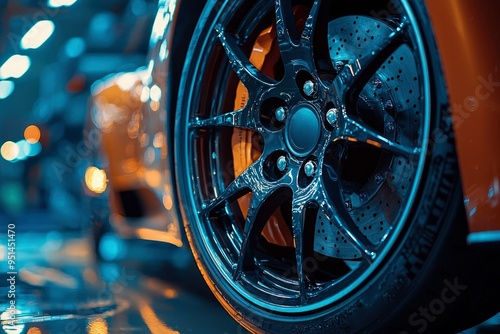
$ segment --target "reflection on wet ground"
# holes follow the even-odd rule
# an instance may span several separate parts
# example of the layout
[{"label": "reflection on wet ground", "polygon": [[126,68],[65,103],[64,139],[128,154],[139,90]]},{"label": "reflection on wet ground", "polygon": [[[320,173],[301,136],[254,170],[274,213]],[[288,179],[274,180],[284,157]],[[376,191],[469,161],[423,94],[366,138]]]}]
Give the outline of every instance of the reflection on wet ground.
[{"label": "reflection on wet ground", "polygon": [[[174,333],[233,334],[248,333],[225,313],[203,282],[187,250],[174,253],[169,245],[143,242],[126,242],[128,260],[117,262],[95,261],[90,241],[79,233],[41,232],[24,232],[11,239],[5,234],[0,234],[0,307],[1,333],[14,334],[81,334],[134,333],[170,334]],[[500,333],[500,315],[480,326],[463,332],[469,334]],[[11,255],[15,252],[15,262],[8,262]],[[10,248],[9,242],[15,241],[15,249]]]},{"label": "reflection on wet ground", "polygon": [[185,256],[182,263],[170,262],[160,244],[153,247],[140,244],[132,245],[132,250],[141,260],[130,260],[119,262],[95,262],[89,240],[76,233],[33,233],[25,232],[15,236],[15,263],[9,261],[8,235],[3,234],[0,243],[0,313],[2,328],[1,333],[14,334],[23,333],[32,334],[49,333],[53,334],[160,333],[246,333],[221,307],[205,286],[190,257]]}]

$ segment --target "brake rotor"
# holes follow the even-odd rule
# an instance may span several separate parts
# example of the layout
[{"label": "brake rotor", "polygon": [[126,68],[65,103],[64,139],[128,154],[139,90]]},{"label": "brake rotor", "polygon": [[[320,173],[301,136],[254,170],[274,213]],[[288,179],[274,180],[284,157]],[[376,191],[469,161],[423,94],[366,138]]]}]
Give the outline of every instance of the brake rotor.
[{"label": "brake rotor", "polygon": [[[415,59],[408,45],[403,45],[390,56],[360,93],[357,110],[347,111],[362,121],[371,120],[370,126],[380,131],[385,137],[401,144],[413,145],[411,138],[418,137],[418,131],[421,120],[420,112],[422,103],[419,92]],[[344,196],[345,203],[350,209],[351,217],[368,240],[374,244],[380,243],[391,227],[397,217],[404,199],[411,188],[413,171],[415,170],[415,164],[406,159],[385,154],[380,159],[370,179],[357,191],[352,191],[347,184],[340,181],[345,191]],[[361,16],[348,16],[331,21],[328,27],[329,31],[328,40],[331,60],[335,67],[340,69],[344,65],[369,55],[388,38],[395,29],[389,25],[373,18]],[[342,237],[342,232],[336,225],[326,220],[320,212],[316,220],[314,243],[314,250],[324,255],[345,260],[360,259],[360,252]]]},{"label": "brake rotor", "polygon": [[[412,145],[411,138],[418,137],[421,119],[419,112],[422,103],[419,92],[416,64],[411,51],[407,45],[403,45],[395,51],[381,67],[361,92],[359,100],[363,107],[353,112],[361,119],[378,119],[382,125],[380,131],[388,138],[402,144]],[[378,244],[388,232],[396,218],[403,201],[411,187],[414,165],[405,159],[392,157],[379,164],[372,177],[357,193],[347,190],[343,197],[350,206],[350,214],[363,234],[374,244]],[[396,28],[373,18],[361,16],[348,16],[331,21],[328,26],[329,31],[328,40],[331,60],[334,67],[340,67],[370,54],[380,46]],[[314,251],[331,257],[347,260],[361,259],[360,251],[347,241],[336,223],[328,220],[318,211],[314,240]],[[271,77],[274,66],[279,60],[279,49],[277,45],[275,27],[271,26],[261,32],[255,43],[249,58],[256,68]],[[235,128],[232,137],[232,147],[235,177],[237,177],[255,161],[259,158],[261,151],[254,143],[256,134],[249,130]],[[280,211],[278,209],[270,218],[262,233],[266,240],[276,245],[293,247],[293,237]],[[239,81],[234,102],[235,110],[245,107],[248,97],[248,91]],[[251,199],[251,193],[237,200],[244,217],[246,217]],[[304,21],[308,11],[296,11],[297,20]],[[398,137],[398,132],[406,135]]]}]

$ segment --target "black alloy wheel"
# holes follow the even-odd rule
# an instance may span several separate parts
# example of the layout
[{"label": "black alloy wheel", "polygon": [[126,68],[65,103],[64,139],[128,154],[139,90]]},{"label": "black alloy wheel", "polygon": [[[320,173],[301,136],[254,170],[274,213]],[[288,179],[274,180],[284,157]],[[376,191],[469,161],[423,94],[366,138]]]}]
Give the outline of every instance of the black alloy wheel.
[{"label": "black alloy wheel", "polygon": [[[423,327],[412,314],[434,296],[424,296],[424,286],[439,286],[458,277],[460,282],[467,279],[447,271],[432,274],[446,255],[452,238],[463,240],[465,224],[452,130],[446,114],[447,98],[438,57],[432,52],[434,41],[424,6],[418,1],[391,1],[389,11],[386,1],[270,1],[209,1],[196,28],[183,73],[176,116],[176,170],[188,237],[197,262],[206,280],[223,306],[249,330],[273,333],[290,332],[346,333],[405,330],[411,332]],[[448,316],[454,309],[450,306],[441,318],[425,322],[426,328],[449,328]]]}]

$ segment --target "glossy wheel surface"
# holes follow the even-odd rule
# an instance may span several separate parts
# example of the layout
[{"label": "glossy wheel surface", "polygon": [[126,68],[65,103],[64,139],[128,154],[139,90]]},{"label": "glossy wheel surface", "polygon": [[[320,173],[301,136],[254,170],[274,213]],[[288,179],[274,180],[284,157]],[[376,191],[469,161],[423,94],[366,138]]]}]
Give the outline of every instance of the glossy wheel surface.
[{"label": "glossy wheel surface", "polygon": [[227,1],[207,19],[199,37],[197,57],[192,60],[192,79],[185,97],[186,114],[179,118],[178,150],[185,154],[178,164],[189,176],[183,181],[190,198],[186,206],[196,218],[190,222],[198,243],[217,274],[240,298],[267,311],[287,313],[319,310],[334,303],[353,291],[361,288],[397,246],[398,239],[407,226],[408,217],[418,198],[417,191],[422,177],[430,126],[429,81],[426,59],[418,24],[407,2],[402,0],[397,13],[387,18],[379,18],[335,2],[321,1],[294,2],[279,0],[275,2],[261,1],[255,5],[240,1]]}]

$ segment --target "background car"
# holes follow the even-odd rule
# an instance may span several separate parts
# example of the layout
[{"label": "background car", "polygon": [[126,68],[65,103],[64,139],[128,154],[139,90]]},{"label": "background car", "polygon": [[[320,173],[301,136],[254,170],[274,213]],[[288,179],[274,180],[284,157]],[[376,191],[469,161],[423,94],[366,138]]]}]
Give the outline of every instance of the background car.
[{"label": "background car", "polygon": [[[133,74],[121,74],[105,84],[120,101],[101,104],[98,99],[108,97],[104,90],[95,89],[92,121],[106,139],[106,131],[99,122],[111,114],[124,116],[112,125],[120,133],[109,136],[113,144],[97,147],[110,164],[96,167],[108,177],[111,215],[137,231],[147,221],[133,218],[137,203],[169,211],[158,231],[168,231],[170,225],[182,220],[191,250],[206,282],[226,310],[247,329],[254,332],[371,333],[457,332],[500,311],[499,257],[498,110],[500,102],[496,36],[500,27],[495,15],[498,5],[492,1],[467,2],[463,1],[346,1],[208,1],[200,14],[202,2],[161,0],[152,33],[149,57],[141,79]],[[132,155],[138,168],[130,173],[124,189],[119,179]],[[148,181],[148,163],[158,162],[159,182]],[[132,78],[127,89],[118,89],[123,77]],[[139,209],[141,218],[147,218],[147,212]],[[182,237],[178,236],[171,242],[180,244]]]}]

